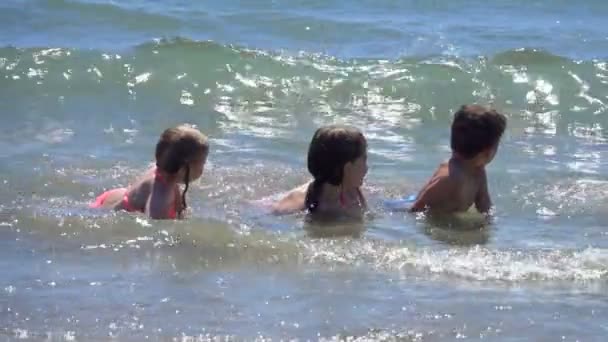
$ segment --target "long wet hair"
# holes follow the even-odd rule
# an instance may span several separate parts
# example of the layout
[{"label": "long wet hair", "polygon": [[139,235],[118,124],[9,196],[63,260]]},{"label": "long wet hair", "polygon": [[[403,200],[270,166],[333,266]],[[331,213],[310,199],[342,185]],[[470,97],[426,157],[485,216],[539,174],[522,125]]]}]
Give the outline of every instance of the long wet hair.
[{"label": "long wet hair", "polygon": [[308,187],[305,200],[305,206],[309,212],[314,212],[318,206],[323,184],[328,183],[335,186],[341,185],[343,181],[344,166],[349,162],[353,162],[358,158],[364,155],[367,147],[367,143],[365,138],[361,131],[356,128],[348,126],[331,125],[319,128],[315,133],[310,143],[307,162],[308,169],[314,179]]},{"label": "long wet hair", "polygon": [[185,176],[184,180],[185,187],[182,193],[182,206],[179,212],[180,216],[187,207],[186,200],[186,192],[188,191],[190,179],[190,163],[202,153],[206,159],[209,151],[208,138],[192,126],[184,124],[173,128],[166,129],[162,134],[156,146],[155,155],[157,168],[169,174],[173,175],[177,174],[182,167],[185,167]]}]

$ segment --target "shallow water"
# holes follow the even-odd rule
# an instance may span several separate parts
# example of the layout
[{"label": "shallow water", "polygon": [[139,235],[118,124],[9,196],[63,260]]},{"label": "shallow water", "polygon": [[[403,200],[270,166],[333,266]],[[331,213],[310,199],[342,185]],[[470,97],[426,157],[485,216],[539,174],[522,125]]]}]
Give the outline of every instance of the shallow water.
[{"label": "shallow water", "polygon": [[[0,339],[102,340],[114,337],[120,340],[297,339],[416,340],[601,340],[608,332],[607,281],[608,277],[607,176],[608,28],[603,24],[608,13],[606,2],[440,1],[226,1],[195,5],[182,1],[126,1],[8,0],[0,4]],[[467,102],[490,103],[509,116],[509,129],[488,174],[496,211],[489,223],[469,213],[448,222],[386,211],[382,200],[413,194],[449,152],[449,126],[452,111]],[[303,215],[274,217],[252,202],[306,182],[305,156],[310,137],[319,125],[338,122],[359,126],[368,137],[370,170],[365,190],[373,210],[362,225],[343,224],[332,228],[334,236],[304,223]],[[149,164],[157,137],[164,128],[183,122],[194,123],[211,138],[212,152],[204,177],[189,190],[190,218],[182,222],[156,222],[130,215],[89,210],[85,205],[104,189],[126,184]]]}]

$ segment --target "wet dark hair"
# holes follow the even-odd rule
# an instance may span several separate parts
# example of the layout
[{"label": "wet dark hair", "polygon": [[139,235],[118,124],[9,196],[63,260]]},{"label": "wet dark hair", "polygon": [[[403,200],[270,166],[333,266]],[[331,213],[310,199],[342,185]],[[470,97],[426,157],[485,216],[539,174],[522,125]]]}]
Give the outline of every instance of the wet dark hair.
[{"label": "wet dark hair", "polygon": [[361,131],[356,128],[348,126],[344,126],[333,125],[319,128],[315,133],[310,143],[307,162],[309,171],[312,175],[314,179],[309,186],[306,194],[305,205],[309,212],[313,212],[318,206],[318,201],[323,184],[328,183],[337,186],[342,184],[344,167],[348,162],[352,162],[366,153],[367,144],[366,140]]},{"label": "wet dark hair", "polygon": [[497,146],[506,128],[507,120],[505,116],[492,109],[487,108],[479,105],[463,105],[454,115],[454,117],[451,128],[451,149],[466,159],[472,159],[484,150]]},{"label": "wet dark hair", "polygon": [[155,155],[157,168],[169,174],[177,174],[181,168],[185,166],[185,188],[182,194],[182,206],[179,213],[180,215],[187,206],[185,196],[189,187],[190,169],[190,162],[202,153],[206,157],[209,151],[208,138],[195,128],[189,125],[181,125],[176,127],[167,129],[163,132],[156,146]]}]

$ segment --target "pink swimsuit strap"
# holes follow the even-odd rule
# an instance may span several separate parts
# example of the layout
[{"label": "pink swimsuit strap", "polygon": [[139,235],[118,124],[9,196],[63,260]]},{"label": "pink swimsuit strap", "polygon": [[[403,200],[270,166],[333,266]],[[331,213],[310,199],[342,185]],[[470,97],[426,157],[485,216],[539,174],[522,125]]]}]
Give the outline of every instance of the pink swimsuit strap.
[{"label": "pink swimsuit strap", "polygon": [[344,193],[341,191],[340,190],[339,197],[339,202],[341,207],[344,208],[346,207],[346,199],[345,201]]},{"label": "pink swimsuit strap", "polygon": [[155,168],[154,173],[155,181],[158,181],[164,184],[166,184],[166,180],[165,179],[161,173],[158,169],[159,168]]},{"label": "pink swimsuit strap", "polygon": [[[358,188],[357,190],[357,194],[359,201],[362,206],[366,206],[364,198],[362,193],[360,189]],[[344,208],[346,207],[346,200],[342,191],[340,191],[339,198],[340,205]]]}]

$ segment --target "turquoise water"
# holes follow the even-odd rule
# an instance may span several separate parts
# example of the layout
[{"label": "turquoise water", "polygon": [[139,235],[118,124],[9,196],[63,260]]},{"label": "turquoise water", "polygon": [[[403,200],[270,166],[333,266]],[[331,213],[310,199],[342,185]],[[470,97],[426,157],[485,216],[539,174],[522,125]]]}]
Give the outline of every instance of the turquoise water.
[{"label": "turquoise water", "polygon": [[[608,3],[601,1],[494,1],[490,4],[479,1],[212,1],[194,5],[184,1],[8,1],[0,3],[0,340],[122,340],[297,339],[414,340],[560,340],[601,341],[608,332],[607,288],[608,270],[608,179],[607,114],[608,92]],[[440,161],[448,157],[451,113],[463,103],[492,104],[509,117],[509,127],[495,161],[487,169],[496,210],[490,223],[470,214],[447,222],[386,211],[382,201],[415,193]],[[360,127],[368,138],[370,171],[364,188],[373,210],[363,223],[319,228],[305,223],[301,215],[274,217],[250,202],[283,192],[306,181],[305,156],[310,136],[319,125],[342,122]],[[104,189],[127,184],[152,161],[154,144],[162,129],[183,122],[194,123],[211,138],[212,152],[203,178],[189,190],[190,218],[182,222],[156,222],[130,215],[87,210],[86,204]]]}]

